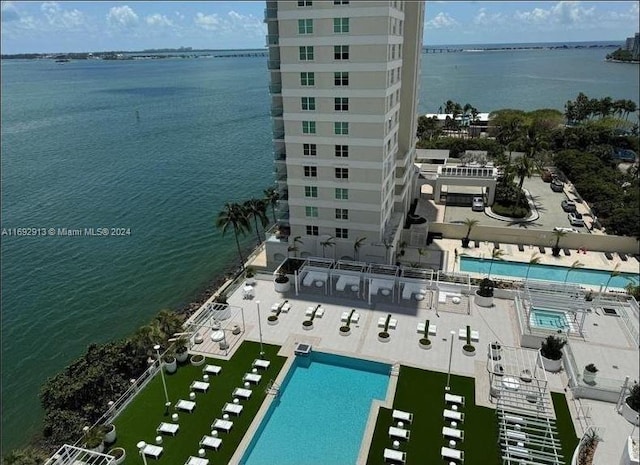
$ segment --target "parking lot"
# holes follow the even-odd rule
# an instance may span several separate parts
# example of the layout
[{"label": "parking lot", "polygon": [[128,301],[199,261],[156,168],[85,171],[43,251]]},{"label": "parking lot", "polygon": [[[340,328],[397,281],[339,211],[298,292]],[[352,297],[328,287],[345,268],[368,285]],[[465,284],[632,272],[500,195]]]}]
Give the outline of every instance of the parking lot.
[{"label": "parking lot", "polygon": [[[564,192],[555,192],[551,190],[549,183],[544,183],[538,175],[525,180],[523,187],[530,192],[539,214],[539,219],[526,224],[527,229],[553,230],[554,227],[574,228],[581,233],[590,233],[589,228],[570,225],[567,212],[562,209],[561,204],[563,200],[574,200],[577,205],[577,211],[585,216],[584,220],[587,225],[591,225],[591,214],[586,204],[582,203],[571,189],[566,187]],[[474,212],[470,207],[445,206],[444,221],[450,223],[461,223],[467,218],[478,220],[480,225],[519,228],[523,227],[521,223],[500,221],[490,217],[485,212]]]}]

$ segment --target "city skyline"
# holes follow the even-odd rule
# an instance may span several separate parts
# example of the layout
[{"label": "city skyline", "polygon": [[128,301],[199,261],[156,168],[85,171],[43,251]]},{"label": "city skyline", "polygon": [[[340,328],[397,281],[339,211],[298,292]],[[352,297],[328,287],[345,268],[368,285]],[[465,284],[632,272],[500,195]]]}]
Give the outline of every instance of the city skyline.
[{"label": "city skyline", "polygon": [[[264,2],[7,2],[2,2],[2,54],[33,53],[54,53],[189,47],[196,49],[260,49],[265,47],[266,25],[263,21]],[[554,42],[623,41],[637,32],[639,17],[638,2],[453,2],[435,1],[426,3],[423,36],[425,45],[483,44]]]}]

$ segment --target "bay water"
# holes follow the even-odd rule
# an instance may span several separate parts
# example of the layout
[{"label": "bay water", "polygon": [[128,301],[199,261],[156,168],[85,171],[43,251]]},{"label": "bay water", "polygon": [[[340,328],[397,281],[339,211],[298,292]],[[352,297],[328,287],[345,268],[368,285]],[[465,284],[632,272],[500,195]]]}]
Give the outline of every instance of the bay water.
[{"label": "bay water", "polygon": [[[2,69],[2,228],[38,228],[32,236],[3,235],[1,239],[2,333],[2,454],[23,444],[40,427],[41,413],[37,395],[42,383],[84,352],[88,344],[105,342],[129,335],[161,309],[184,306],[237,258],[232,232],[223,238],[213,223],[225,201],[240,201],[259,195],[273,183],[267,59],[257,57],[105,61],[2,60]],[[447,100],[471,104],[483,113],[502,108],[562,108],[580,92],[596,98],[607,97],[638,100],[639,65],[608,63],[603,58],[612,49],[586,48],[582,49],[538,50],[423,54],[419,113],[435,112]],[[84,228],[107,228],[108,235],[84,236]],[[82,235],[60,235],[62,229],[83,231]],[[245,246],[256,242],[252,235],[242,238]]]}]

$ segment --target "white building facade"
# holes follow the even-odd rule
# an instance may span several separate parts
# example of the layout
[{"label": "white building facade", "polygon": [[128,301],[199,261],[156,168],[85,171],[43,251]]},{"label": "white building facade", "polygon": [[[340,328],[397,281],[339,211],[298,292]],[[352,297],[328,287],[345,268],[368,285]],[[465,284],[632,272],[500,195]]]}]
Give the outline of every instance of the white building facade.
[{"label": "white building facade", "polygon": [[[424,14],[424,3],[407,1],[266,1],[265,17],[269,53],[276,181],[281,195],[278,239],[267,240],[267,259],[274,260],[282,259],[284,242],[291,250],[293,238],[297,237],[295,255],[387,262],[392,260],[389,250],[398,241],[415,188],[416,173],[414,168],[420,68]],[[356,241],[361,247],[354,251]]]}]

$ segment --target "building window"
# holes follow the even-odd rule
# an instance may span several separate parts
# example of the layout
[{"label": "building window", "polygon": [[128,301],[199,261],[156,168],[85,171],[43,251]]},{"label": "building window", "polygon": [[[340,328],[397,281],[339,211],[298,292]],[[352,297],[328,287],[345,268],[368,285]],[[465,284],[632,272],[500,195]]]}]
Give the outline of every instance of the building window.
[{"label": "building window", "polygon": [[339,135],[348,135],[349,133],[349,123],[347,122],[334,122],[334,134]]},{"label": "building window", "polygon": [[317,154],[317,145],[315,144],[310,144],[306,143],[304,144],[303,145],[303,154],[306,156],[316,156]]},{"label": "building window", "polygon": [[305,207],[305,216],[308,217],[317,218],[318,216],[318,208],[316,207],[309,206]]},{"label": "building window", "polygon": [[335,231],[335,237],[339,239],[348,239],[348,229],[344,228],[336,228]]},{"label": "building window", "polygon": [[314,86],[315,84],[315,74],[312,72],[301,72],[300,74],[300,78],[301,86]]},{"label": "building window", "polygon": [[348,189],[344,188],[336,188],[335,191],[335,199],[340,200],[348,200],[349,196]]},{"label": "building window", "polygon": [[336,210],[335,208],[335,218],[339,220],[348,220],[349,218],[348,209],[337,208]]},{"label": "building window", "polygon": [[306,1],[297,1],[298,7],[308,7],[312,6],[313,1],[308,1],[308,0]]},{"label": "building window", "polygon": [[304,176],[307,177],[317,177],[317,167],[313,166],[304,166]]},{"label": "building window", "polygon": [[334,85],[337,86],[348,86],[349,84],[349,73],[347,72],[334,72]]},{"label": "building window", "polygon": [[349,153],[349,146],[347,145],[335,145],[335,156],[338,157],[348,157]]},{"label": "building window", "polygon": [[313,226],[307,225],[306,228],[306,234],[310,236],[318,236],[319,234],[318,230],[318,226]]},{"label": "building window", "polygon": [[349,0],[334,0],[333,4],[336,5],[347,5],[349,4]]},{"label": "building window", "polygon": [[300,46],[299,49],[299,59],[302,61],[310,61],[314,60],[314,50],[313,46]]},{"label": "building window", "polygon": [[338,98],[334,98],[334,107],[335,111],[348,111],[349,109],[349,99],[346,97],[336,97]]},{"label": "building window", "polygon": [[313,20],[311,19],[299,19],[298,22],[298,33],[301,34],[312,34],[313,32]]},{"label": "building window", "polygon": [[347,45],[336,45],[338,46],[334,46],[334,59],[337,60],[348,60],[349,58],[349,46]]},{"label": "building window", "polygon": [[334,26],[334,33],[348,33],[349,31],[349,18],[334,18],[333,22]]},{"label": "building window", "polygon": [[335,175],[336,179],[345,179],[345,180],[349,178],[349,169],[347,168],[335,168]]},{"label": "building window", "polygon": [[302,110],[315,111],[316,108],[315,103],[315,97],[302,97],[301,100],[301,106]]},{"label": "building window", "polygon": [[315,186],[305,186],[305,197],[317,198],[318,196],[318,188]]},{"label": "building window", "polygon": [[314,121],[302,121],[302,126],[303,134],[315,134],[316,132],[316,122]]}]

